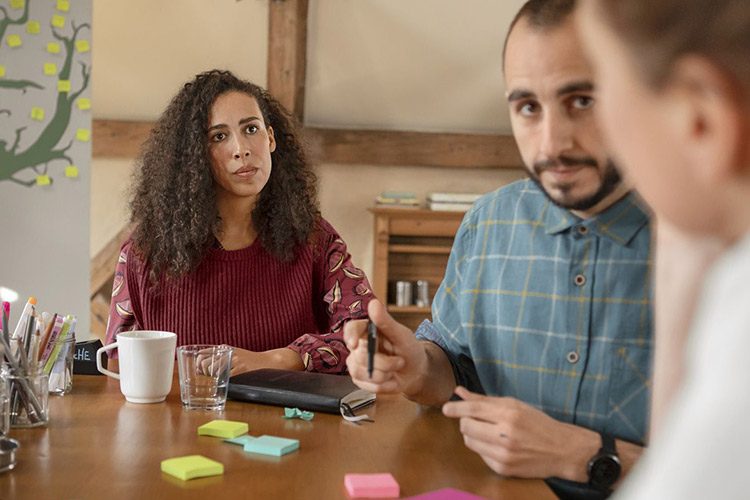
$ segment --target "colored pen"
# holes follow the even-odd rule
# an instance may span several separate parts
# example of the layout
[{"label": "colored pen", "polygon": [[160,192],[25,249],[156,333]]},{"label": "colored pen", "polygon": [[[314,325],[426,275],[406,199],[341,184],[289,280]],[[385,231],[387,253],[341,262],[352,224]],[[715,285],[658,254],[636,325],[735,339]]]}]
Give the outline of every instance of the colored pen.
[{"label": "colored pen", "polygon": [[368,353],[368,375],[370,379],[372,376],[374,366],[374,356],[377,350],[377,329],[374,323],[370,321],[368,324],[367,349]]},{"label": "colored pen", "polygon": [[33,308],[37,301],[35,297],[31,296],[27,301],[22,311],[21,315],[11,338],[16,339],[22,338],[29,318],[33,312]]}]

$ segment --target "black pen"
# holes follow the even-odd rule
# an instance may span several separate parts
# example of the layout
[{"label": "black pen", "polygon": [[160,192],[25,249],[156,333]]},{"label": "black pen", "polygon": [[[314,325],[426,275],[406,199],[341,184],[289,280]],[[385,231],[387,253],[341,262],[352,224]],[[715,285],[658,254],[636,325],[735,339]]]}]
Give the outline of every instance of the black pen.
[{"label": "black pen", "polygon": [[374,323],[370,321],[368,324],[368,335],[367,337],[368,341],[367,345],[368,355],[368,374],[369,378],[372,378],[374,360],[374,356],[377,350],[377,329]]}]

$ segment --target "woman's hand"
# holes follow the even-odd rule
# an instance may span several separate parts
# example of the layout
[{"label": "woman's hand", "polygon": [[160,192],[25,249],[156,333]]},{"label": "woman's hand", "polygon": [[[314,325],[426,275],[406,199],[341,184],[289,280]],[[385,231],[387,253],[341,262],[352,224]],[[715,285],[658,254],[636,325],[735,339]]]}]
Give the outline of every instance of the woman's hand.
[{"label": "woman's hand", "polygon": [[304,366],[300,357],[295,351],[287,348],[282,348],[259,352],[251,351],[235,347],[232,357],[232,362],[230,376],[237,375],[241,373],[264,368],[271,368],[291,370],[302,370]]}]

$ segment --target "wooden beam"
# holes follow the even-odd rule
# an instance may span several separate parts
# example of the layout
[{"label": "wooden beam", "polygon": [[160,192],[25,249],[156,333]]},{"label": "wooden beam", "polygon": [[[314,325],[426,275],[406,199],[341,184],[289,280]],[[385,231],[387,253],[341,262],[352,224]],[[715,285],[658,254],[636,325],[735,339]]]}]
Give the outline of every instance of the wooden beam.
[{"label": "wooden beam", "polygon": [[[522,168],[522,162],[513,137],[507,135],[473,134],[452,134],[371,130],[348,130],[304,127],[303,134],[310,160],[315,163],[358,164],[393,166],[430,166],[454,168]],[[135,158],[153,126],[152,122],[136,122],[105,120],[93,120],[93,157]]]},{"label": "wooden beam", "polygon": [[[102,287],[112,279],[117,261],[119,256],[121,246],[125,241],[131,232],[130,226],[126,224],[111,241],[95,256],[91,259],[90,268],[90,296],[92,298],[100,292]],[[112,290],[106,290],[107,294]]]},{"label": "wooden beam", "polygon": [[144,122],[109,120],[93,120],[93,134],[92,145],[94,157],[133,158],[138,156],[142,145],[146,140],[154,124],[150,122]]},{"label": "wooden beam", "polygon": [[345,130],[305,127],[304,135],[310,158],[315,163],[361,164],[380,165],[425,166],[460,168],[522,168],[523,164],[513,136],[506,135],[430,133],[416,132],[369,130]]},{"label": "wooden beam", "polygon": [[307,31],[308,7],[308,0],[272,0],[269,4],[269,36],[267,66],[267,87],[270,93],[302,123],[303,121],[305,86]]}]

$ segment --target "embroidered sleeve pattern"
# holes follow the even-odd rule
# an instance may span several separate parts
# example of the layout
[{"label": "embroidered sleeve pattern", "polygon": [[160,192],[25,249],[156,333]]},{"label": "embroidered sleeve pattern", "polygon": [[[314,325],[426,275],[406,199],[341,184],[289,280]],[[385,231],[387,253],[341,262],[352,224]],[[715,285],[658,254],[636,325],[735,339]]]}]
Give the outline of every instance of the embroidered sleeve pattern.
[{"label": "embroidered sleeve pattern", "polygon": [[363,271],[354,266],[344,241],[336,234],[325,251],[323,288],[325,292],[322,298],[325,303],[329,321],[329,332],[321,334],[305,334],[294,341],[289,347],[300,354],[306,371],[333,373],[343,373],[347,370],[345,362],[349,352],[343,340],[343,325],[350,319],[367,318],[367,306],[373,295],[370,285]]},{"label": "embroidered sleeve pattern", "polygon": [[[105,343],[110,344],[116,341],[116,335],[124,331],[133,330],[136,326],[136,320],[132,310],[129,291],[127,281],[127,262],[129,250],[132,242],[128,241],[122,246],[116,265],[112,291],[112,296],[107,326]],[[117,356],[116,351],[109,351],[112,358]]]}]

